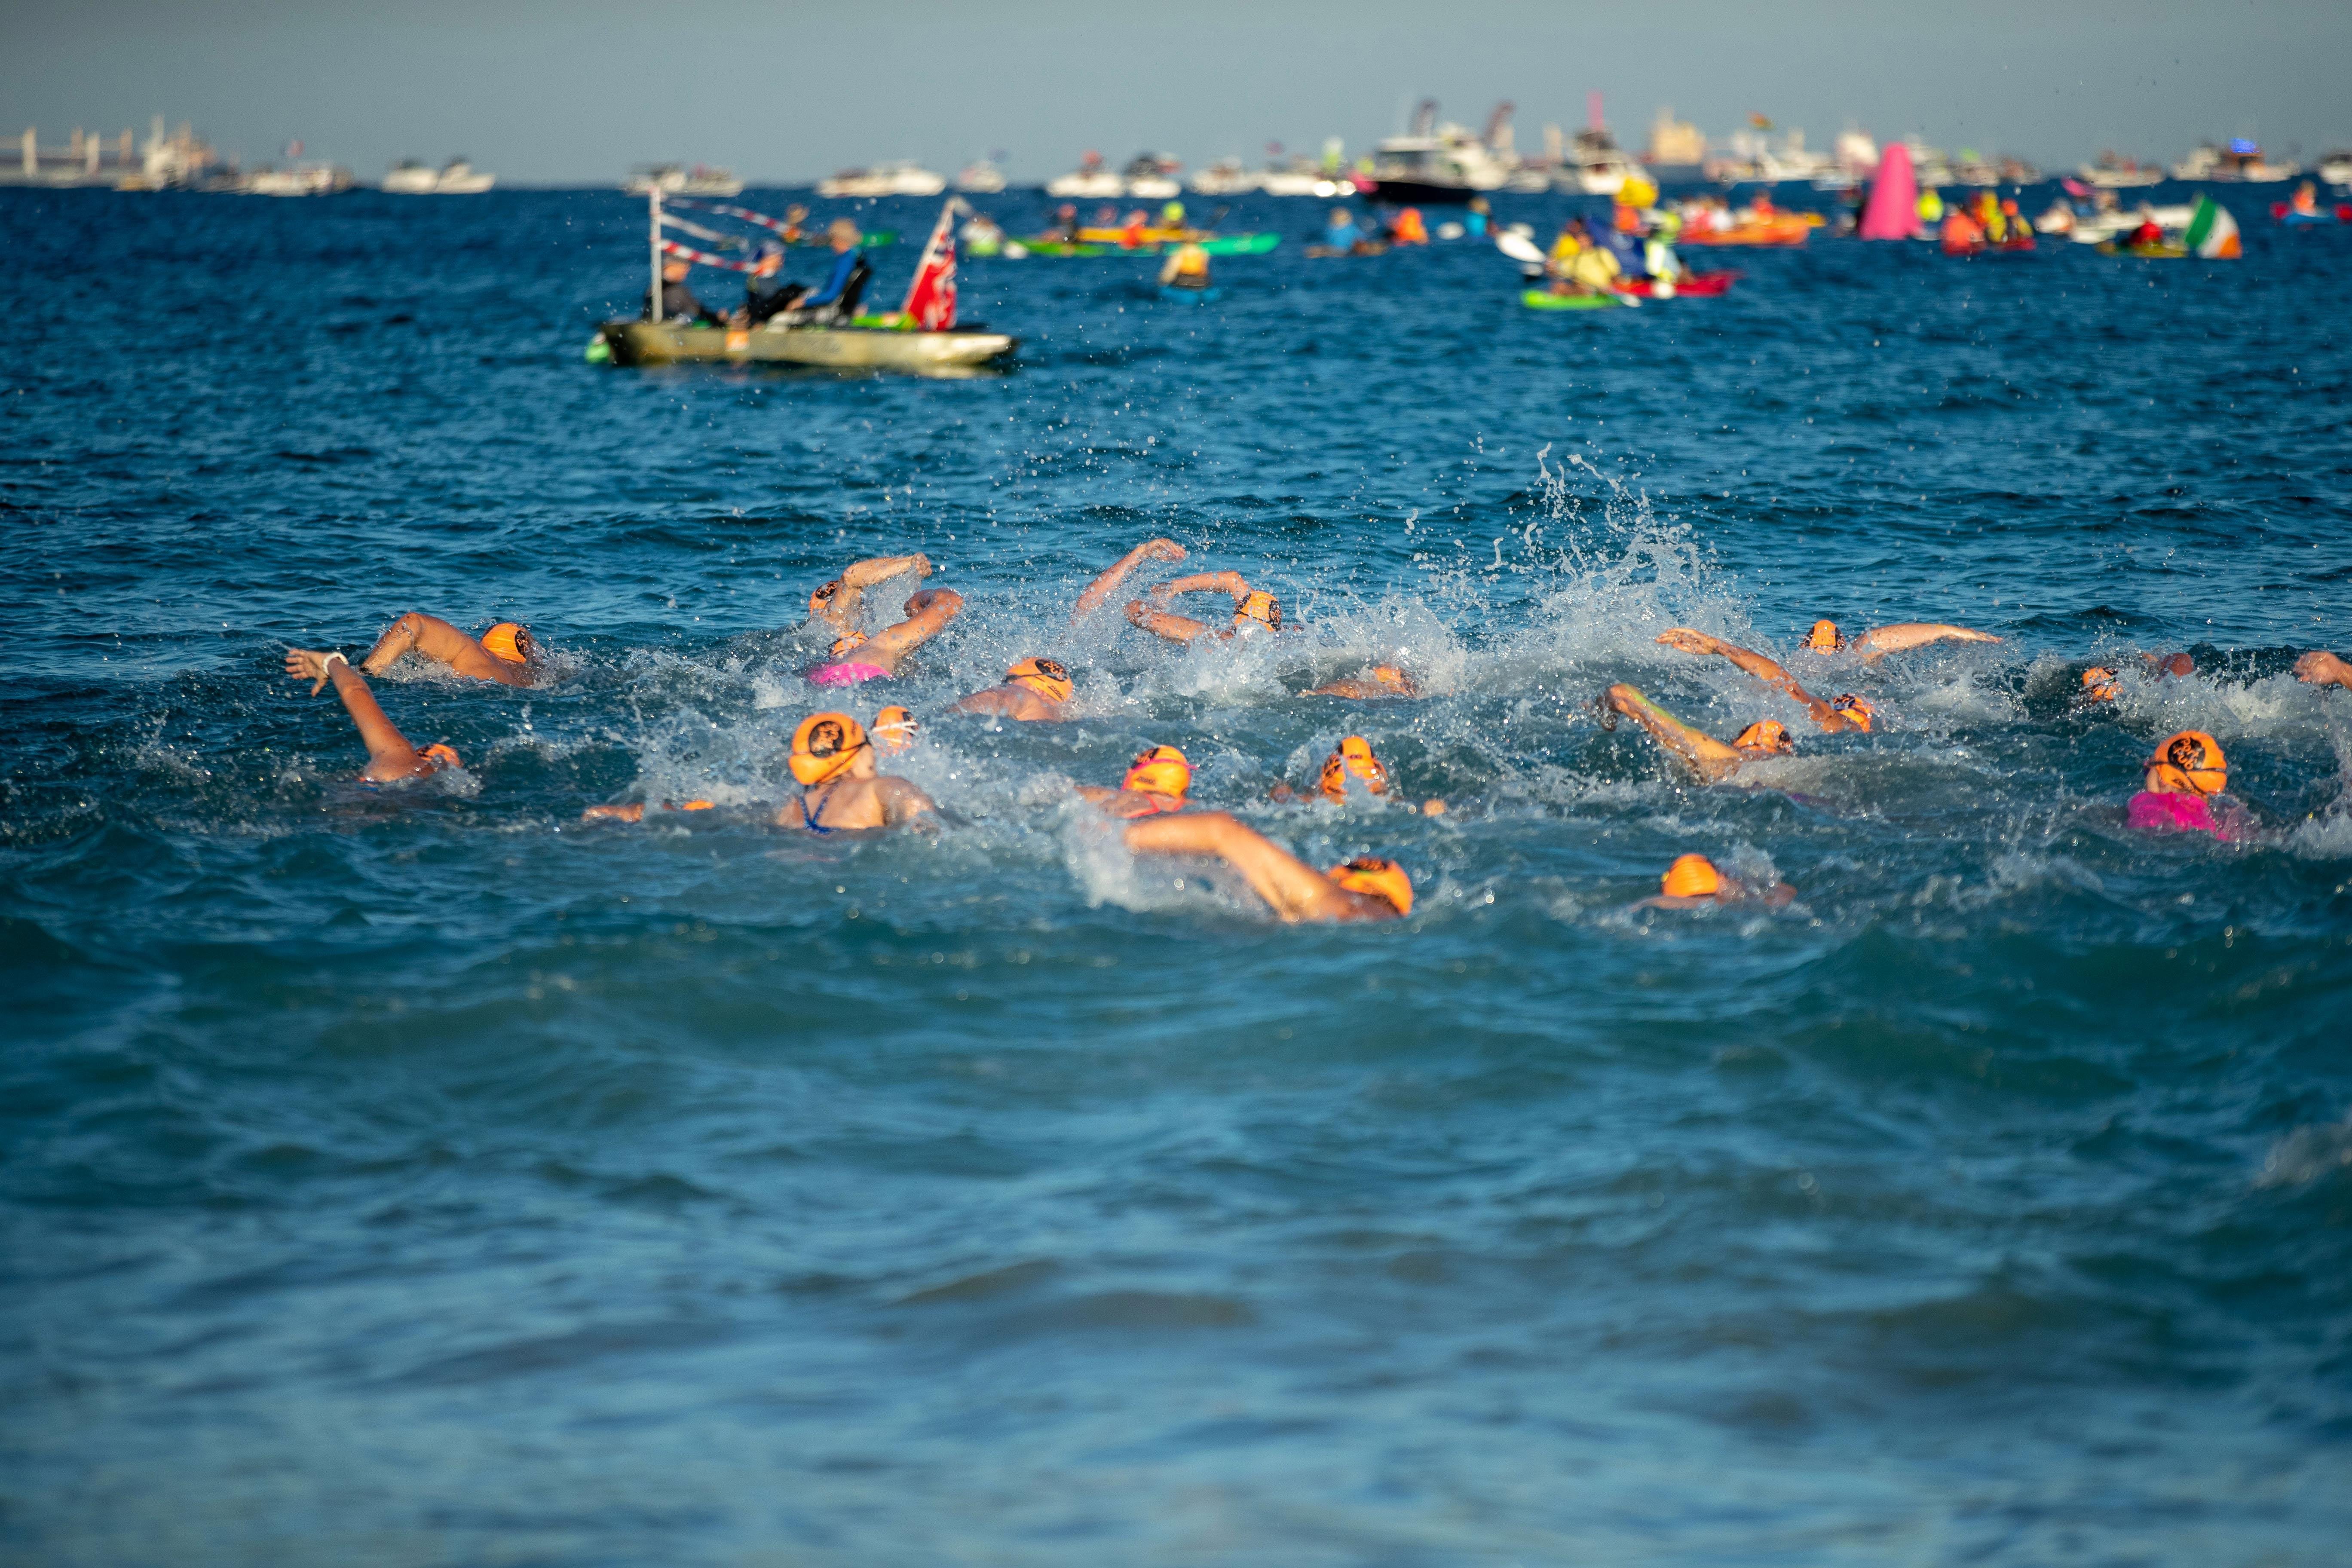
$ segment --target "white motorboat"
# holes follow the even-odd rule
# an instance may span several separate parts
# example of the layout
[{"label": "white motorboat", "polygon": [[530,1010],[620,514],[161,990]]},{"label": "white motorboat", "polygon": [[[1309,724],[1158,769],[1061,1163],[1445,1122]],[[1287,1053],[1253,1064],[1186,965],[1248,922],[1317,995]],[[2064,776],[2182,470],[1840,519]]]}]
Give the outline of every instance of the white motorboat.
[{"label": "white motorboat", "polygon": [[818,195],[830,199],[903,196],[924,197],[940,195],[946,190],[946,177],[908,160],[880,163],[868,168],[845,170],[818,182]]},{"label": "white motorboat", "polygon": [[1269,195],[1331,199],[1356,195],[1356,184],[1345,168],[1344,142],[1336,136],[1326,140],[1319,163],[1301,153],[1283,161],[1278,142],[1270,148],[1270,161],[1256,177],[1257,189]]},{"label": "white motorboat", "polygon": [[1832,156],[1805,148],[1802,129],[1786,131],[1779,145],[1772,144],[1764,134],[1769,124],[1732,133],[1727,153],[1710,157],[1706,163],[1706,177],[1722,182],[1773,184],[1787,182],[1809,182],[1833,174],[1838,169]]},{"label": "white motorboat", "polygon": [[2154,206],[2144,205],[2127,210],[2118,209],[2076,217],[2070,237],[2077,244],[2099,244],[2137,228],[2150,216],[2163,228],[2173,231],[2185,230],[2195,214],[2193,205]]},{"label": "white motorboat", "polygon": [[2179,180],[2243,183],[2280,183],[2301,174],[2301,165],[2292,163],[2274,164],[2265,161],[2257,143],[2248,139],[2231,139],[2225,147],[2204,144],[2193,150],[2183,161],[2172,166],[2172,176]]},{"label": "white motorboat", "polygon": [[484,193],[494,187],[496,175],[475,171],[466,159],[453,159],[438,171],[415,160],[405,160],[388,172],[380,187],[386,194],[418,195],[468,195]]},{"label": "white motorboat", "polygon": [[1141,200],[1171,200],[1182,195],[1182,185],[1177,176],[1182,163],[1169,155],[1148,153],[1139,154],[1128,164],[1122,174],[1125,195]]},{"label": "white motorboat", "polygon": [[2352,151],[2329,153],[2320,157],[2315,172],[2321,180],[2332,185],[2342,186],[2352,185]]},{"label": "white motorboat", "polygon": [[680,195],[691,196],[732,196],[740,194],[744,184],[727,169],[697,163],[689,168],[673,163],[641,167],[631,174],[624,187],[629,194],[643,196],[657,186],[666,195]]},{"label": "white motorboat", "polygon": [[2141,188],[2160,184],[2166,176],[2165,170],[2154,163],[2141,163],[2136,159],[2121,157],[2110,151],[2102,153],[2095,163],[2079,166],[2077,174],[2084,182],[2096,188],[2108,189]]},{"label": "white motorboat", "polygon": [[283,197],[332,195],[351,189],[354,181],[349,171],[340,166],[320,163],[304,163],[284,168],[262,167],[247,174],[235,188],[241,194]]},{"label": "white motorboat", "polygon": [[1127,193],[1125,183],[1118,173],[1106,167],[1099,153],[1089,151],[1084,154],[1078,170],[1048,180],[1045,189],[1047,195],[1056,198],[1116,199]]},{"label": "white motorboat", "polygon": [[1617,195],[1630,178],[1642,176],[1641,167],[1618,146],[1605,128],[1592,127],[1575,132],[1555,180],[1563,189],[1596,195]]},{"label": "white motorboat", "polygon": [[1196,172],[1190,181],[1191,189],[1197,195],[1213,196],[1242,195],[1260,189],[1263,183],[1262,175],[1246,168],[1239,157],[1220,158]]},{"label": "white motorboat", "polygon": [[984,158],[967,164],[958,172],[953,182],[956,191],[965,194],[994,194],[1003,192],[1007,186],[1006,177],[995,163]]},{"label": "white motorboat", "polygon": [[1401,203],[1465,203],[1473,195],[1504,188],[1512,171],[1484,142],[1458,124],[1436,122],[1436,100],[1425,99],[1417,110],[1412,130],[1408,134],[1383,139],[1376,144],[1372,173],[1373,193],[1380,200]]}]

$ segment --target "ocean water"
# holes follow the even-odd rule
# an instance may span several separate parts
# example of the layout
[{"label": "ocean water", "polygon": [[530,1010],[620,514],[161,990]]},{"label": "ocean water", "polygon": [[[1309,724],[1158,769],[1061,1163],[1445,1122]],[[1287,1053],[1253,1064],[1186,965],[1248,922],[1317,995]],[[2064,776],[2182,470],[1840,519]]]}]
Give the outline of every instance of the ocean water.
[{"label": "ocean water", "polygon": [[[0,287],[26,345],[0,374],[0,1558],[22,1563],[2340,1563],[2352,1530],[2352,697],[2293,680],[2300,649],[2352,650],[2352,232],[2278,233],[2242,195],[2243,260],[2132,263],[2067,246],[1979,262],[1843,242],[1698,258],[1747,274],[1725,299],[1545,316],[1485,247],[1309,262],[1318,204],[1241,204],[1226,221],[1290,233],[1273,257],[1220,261],[1217,302],[1165,303],[1136,260],[971,262],[964,310],[1023,337],[1014,370],[960,382],[583,363],[593,321],[642,294],[642,208],[612,192],[286,202],[5,191]],[[805,595],[853,557],[924,550],[968,608],[884,695],[929,720],[902,768],[952,815],[940,833],[819,842],[765,825],[822,646]],[[1070,792],[1158,742],[1192,756],[1196,793],[1316,861],[1392,855],[1420,889],[1403,923],[1290,928],[1201,867],[1134,861]],[[551,656],[539,686],[485,689],[404,665],[374,683],[394,721],[466,760],[429,785],[369,791],[341,707],[283,678],[286,646],[362,647],[403,611],[528,622]],[[1154,534],[1280,593],[1302,636],[1181,652],[1067,607],[1093,572]],[[2152,742],[2191,725],[2216,734],[2263,831],[2244,846],[2135,837],[2121,814]],[[1622,679],[1717,734],[1778,716],[1798,753],[1703,789],[1591,700]],[[1828,737],[1737,669],[1655,645],[1674,624],[1735,637],[1879,705],[1881,732]],[[1350,731],[1446,813],[1272,803]],[[1823,665],[1793,651],[1814,616],[1966,622],[2004,640]],[[1074,667],[1076,722],[1003,726],[940,710],[1031,652]],[[1780,912],[1634,909],[1689,849],[1796,889]],[[1301,692],[1375,661],[1409,665],[1424,700],[1359,705]],[[720,808],[639,828],[582,827],[585,805],[696,795]],[[2121,662],[2121,700],[2087,712],[2070,695],[2090,661]],[[2134,656],[2186,647],[2198,672],[2157,679]],[[905,244],[878,252],[877,299],[911,271]],[[1019,194],[989,203],[1017,232],[1044,211]],[[1565,200],[1503,202],[1548,234]]]}]

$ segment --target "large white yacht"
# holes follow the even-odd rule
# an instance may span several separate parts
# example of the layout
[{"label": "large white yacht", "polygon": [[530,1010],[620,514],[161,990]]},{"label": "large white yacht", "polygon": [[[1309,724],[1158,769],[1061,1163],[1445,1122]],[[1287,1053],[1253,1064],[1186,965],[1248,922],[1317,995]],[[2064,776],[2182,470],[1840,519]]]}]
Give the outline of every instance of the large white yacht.
[{"label": "large white yacht", "polygon": [[1479,194],[1499,190],[1507,183],[1511,170],[1485,142],[1460,124],[1436,121],[1437,101],[1424,99],[1417,110],[1412,129],[1407,134],[1383,139],[1376,144],[1371,176],[1375,196],[1388,202],[1431,204],[1462,203]]},{"label": "large white yacht", "polygon": [[981,159],[969,163],[960,170],[954,178],[953,184],[958,192],[967,194],[994,194],[1003,192],[1007,186],[1006,177],[996,163],[988,159]]},{"label": "large white yacht", "polygon": [[941,194],[947,188],[946,177],[908,160],[880,163],[868,168],[845,170],[818,182],[818,195],[829,198],[868,198],[896,196],[926,197]]},{"label": "large white yacht", "polygon": [[2292,162],[2273,164],[2265,160],[2257,143],[2249,139],[2231,139],[2225,147],[2207,144],[2196,148],[2181,162],[2171,166],[2173,177],[2179,180],[2248,183],[2277,183],[2291,179],[2303,173],[2300,165]]}]

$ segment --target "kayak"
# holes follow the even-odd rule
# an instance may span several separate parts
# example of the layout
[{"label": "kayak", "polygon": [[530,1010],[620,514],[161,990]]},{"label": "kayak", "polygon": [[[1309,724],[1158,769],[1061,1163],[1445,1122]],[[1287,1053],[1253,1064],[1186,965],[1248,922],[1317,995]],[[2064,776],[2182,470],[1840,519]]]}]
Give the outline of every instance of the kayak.
[{"label": "kayak", "polygon": [[1717,246],[1801,246],[1813,227],[1818,226],[1818,219],[1808,216],[1781,216],[1729,228],[1705,232],[1685,229],[1675,243]]},{"label": "kayak", "polygon": [[1041,236],[1023,241],[1031,255],[1061,258],[1092,258],[1108,254],[1112,247],[1091,244],[1072,242]]},{"label": "kayak", "polygon": [[1008,335],[969,327],[937,332],[911,330],[891,324],[892,318],[861,317],[849,326],[770,326],[753,330],[659,324],[634,320],[604,322],[587,355],[592,361],[626,366],[691,361],[730,363],[778,363],[840,368],[895,370],[921,374],[956,374],[1012,355],[1019,341]]},{"label": "kayak", "polygon": [[2097,245],[2098,253],[2105,255],[2124,255],[2145,258],[2183,258],[2189,254],[2185,247],[2170,245],[2119,245],[2112,241]]},{"label": "kayak", "polygon": [[1282,242],[1279,234],[1253,232],[1229,236],[1210,237],[1197,242],[1204,251],[1213,256],[1256,255],[1270,253]]},{"label": "kayak", "polygon": [[1158,291],[1160,298],[1174,302],[1208,303],[1222,298],[1223,289],[1217,288],[1192,289],[1171,286],[1161,286]]},{"label": "kayak", "polygon": [[1558,295],[1544,289],[1530,289],[1523,291],[1520,297],[1524,306],[1531,309],[1548,310],[1603,309],[1622,306],[1626,302],[1614,294]]},{"label": "kayak", "polygon": [[1720,296],[1727,293],[1733,281],[1744,275],[1738,271],[1727,270],[1696,274],[1675,282],[1669,293],[1659,293],[1656,279],[1646,278],[1621,279],[1617,287],[1619,292],[1641,298],[1696,297],[1702,298]]},{"label": "kayak", "polygon": [[[1195,235],[1186,231],[1145,229],[1139,243],[1129,245],[1126,230],[1081,228],[1076,254],[1104,254],[1111,251],[1153,257],[1163,253],[1163,249],[1189,242],[1197,244],[1210,255],[1250,255],[1268,253],[1279,246],[1281,236],[1274,233],[1252,232],[1228,236]],[[1049,245],[1068,246],[1066,241],[1047,241]]]}]

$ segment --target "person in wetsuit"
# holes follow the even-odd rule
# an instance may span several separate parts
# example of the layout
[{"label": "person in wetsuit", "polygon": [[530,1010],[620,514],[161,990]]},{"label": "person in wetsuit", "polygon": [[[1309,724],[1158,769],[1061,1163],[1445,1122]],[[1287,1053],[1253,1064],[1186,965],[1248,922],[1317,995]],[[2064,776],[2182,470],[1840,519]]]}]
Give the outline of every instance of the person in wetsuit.
[{"label": "person in wetsuit", "polygon": [[665,259],[662,268],[663,282],[657,311],[650,287],[647,292],[647,319],[670,323],[718,324],[719,319],[692,293],[687,283],[690,268],[689,264],[682,258]]},{"label": "person in wetsuit", "polygon": [[862,237],[855,223],[846,218],[835,218],[827,227],[827,242],[835,258],[824,283],[799,301],[799,309],[813,310],[832,308],[837,311],[861,257],[859,247]]},{"label": "person in wetsuit", "polygon": [[747,279],[745,301],[740,312],[742,324],[753,327],[761,326],[776,315],[792,309],[808,291],[806,286],[785,281],[781,276],[785,247],[772,239],[761,244],[754,269]]}]

